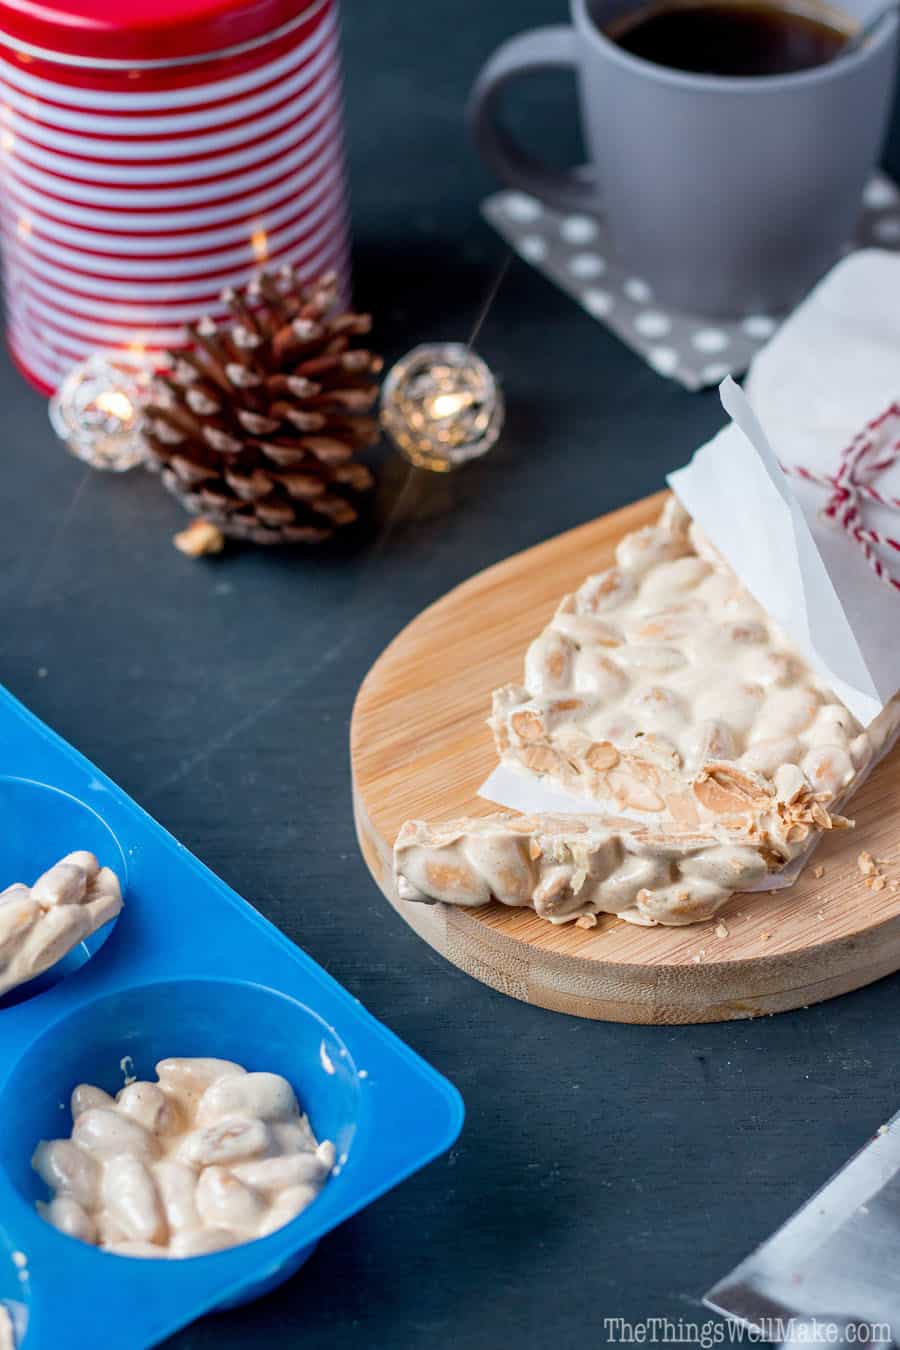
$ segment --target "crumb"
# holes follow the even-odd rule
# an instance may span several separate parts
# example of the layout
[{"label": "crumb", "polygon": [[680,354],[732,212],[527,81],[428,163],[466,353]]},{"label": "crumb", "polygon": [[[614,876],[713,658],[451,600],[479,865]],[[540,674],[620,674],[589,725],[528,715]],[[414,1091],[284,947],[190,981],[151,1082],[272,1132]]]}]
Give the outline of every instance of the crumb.
[{"label": "crumb", "polygon": [[729,929],[723,920],[719,920],[715,927],[716,936],[723,939],[729,936]]},{"label": "crumb", "polygon": [[858,854],[857,863],[858,868],[861,874],[867,877],[875,875],[878,869],[874,858],[870,852],[864,850]]},{"label": "crumb", "polygon": [[598,921],[595,914],[584,914],[575,920],[575,926],[582,929],[591,929],[597,926]]},{"label": "crumb", "polygon": [[821,879],[825,874],[825,868],[820,865],[813,868],[812,874],[814,878]]},{"label": "crumb", "polygon": [[891,880],[889,884],[891,889],[894,890],[900,889],[900,881],[895,880]]},{"label": "crumb", "polygon": [[824,921],[825,917],[823,910],[818,910],[816,916],[819,921]]},{"label": "crumb", "polygon": [[759,938],[760,942],[765,942],[771,939],[771,933],[767,931],[760,933]]},{"label": "crumb", "polygon": [[870,879],[870,885],[872,890],[879,891],[884,889],[887,883],[886,878],[882,875],[878,875]]},{"label": "crumb", "polygon": [[43,679],[47,678],[48,674],[48,670],[46,666],[42,666],[37,669],[36,675],[38,679]]},{"label": "crumb", "polygon": [[192,521],[188,527],[173,537],[173,543],[180,552],[194,558],[222,552],[225,542],[224,536],[217,526],[199,516]]},{"label": "crumb", "polygon": [[879,1137],[889,1132],[889,1125],[885,1123],[879,1126],[877,1132],[876,1132]]},{"label": "crumb", "polygon": [[701,949],[699,952],[693,955],[692,960],[694,963],[698,964],[703,962],[705,955],[705,949]]}]

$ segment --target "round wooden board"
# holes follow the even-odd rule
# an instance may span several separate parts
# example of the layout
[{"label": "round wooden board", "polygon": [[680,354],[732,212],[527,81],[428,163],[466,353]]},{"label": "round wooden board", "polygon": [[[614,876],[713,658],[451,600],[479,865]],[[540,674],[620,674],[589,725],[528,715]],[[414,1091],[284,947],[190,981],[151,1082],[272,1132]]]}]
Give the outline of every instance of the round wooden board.
[{"label": "round wooden board", "polygon": [[[465,582],[422,613],[389,646],[369,672],[356,701],[351,732],[354,805],[358,840],[373,876],[394,908],[428,943],[469,974],[514,997],[547,1008],[597,1019],[664,1024],[728,1020],[797,1008],[858,988],[900,968],[900,852],[897,822],[900,803],[900,747],[880,765],[852,801],[858,828],[826,837],[801,879],[787,891],[733,896],[715,921],[683,928],[640,928],[604,915],[593,930],[551,925],[528,910],[510,909],[495,903],[476,909],[406,903],[397,898],[392,881],[391,844],[406,818],[441,819],[489,813],[495,807],[475,794],[497,758],[485,722],[494,686],[520,680],[526,644],[544,627],[562,595],[611,561],[615,544],[623,534],[655,519],[665,495],[658,494],[506,560]],[[862,849],[883,860],[887,885],[879,892],[867,887],[856,863]]]}]

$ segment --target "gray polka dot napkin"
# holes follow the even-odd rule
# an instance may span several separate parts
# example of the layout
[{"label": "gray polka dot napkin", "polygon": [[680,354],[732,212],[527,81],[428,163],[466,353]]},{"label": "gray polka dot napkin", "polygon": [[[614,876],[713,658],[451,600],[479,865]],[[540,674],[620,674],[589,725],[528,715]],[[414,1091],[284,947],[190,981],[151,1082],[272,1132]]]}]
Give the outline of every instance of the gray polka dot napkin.
[{"label": "gray polka dot napkin", "polygon": [[[659,374],[676,379],[690,391],[717,384],[728,374],[741,375],[778,325],[779,317],[764,313],[733,321],[711,320],[656,305],[651,287],[643,278],[626,274],[612,260],[602,220],[588,215],[561,213],[518,191],[501,191],[482,202],[482,214],[521,257],[539,269],[646,360]],[[860,222],[853,245],[847,248],[876,247],[900,250],[900,189],[884,175],[877,175],[866,185]]]}]

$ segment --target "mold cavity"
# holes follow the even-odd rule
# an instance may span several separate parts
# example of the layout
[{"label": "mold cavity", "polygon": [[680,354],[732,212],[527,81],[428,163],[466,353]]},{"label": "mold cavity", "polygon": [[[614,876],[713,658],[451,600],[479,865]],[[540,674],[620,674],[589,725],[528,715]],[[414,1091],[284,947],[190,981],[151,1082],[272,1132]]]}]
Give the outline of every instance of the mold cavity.
[{"label": "mold cavity", "polygon": [[[114,833],[91,806],[59,789],[26,779],[0,776],[0,891],[18,881],[30,886],[38,876],[71,851],[86,850],[96,855],[101,865],[110,867],[117,873],[124,894],[127,882],[127,867],[124,853]],[[48,970],[0,997],[0,1009],[19,1003],[51,987],[83,966],[103,946],[114,926],[114,920],[85,939]]]},{"label": "mold cavity", "polygon": [[[350,1157],[359,1119],[361,1088],[355,1064],[340,1039],[315,1012],[286,995],[259,985],[232,980],[202,979],[145,984],[90,1002],[57,1022],[29,1046],[5,1083],[5,1099],[19,1103],[15,1112],[0,1113],[0,1159],[12,1183],[29,1205],[47,1197],[47,1189],[31,1168],[30,1160],[38,1140],[68,1136],[72,1125],[67,1105],[72,1089],[82,1081],[116,1093],[124,1085],[123,1060],[138,1079],[154,1079],[154,1064],[167,1057],[212,1057],[234,1060],[250,1070],[277,1072],[289,1080],[317,1138],[333,1140],[338,1155]],[[340,1188],[335,1175],[314,1204],[331,1203],[331,1188]],[[334,1070],[323,1074],[320,1054],[323,1044]]]}]

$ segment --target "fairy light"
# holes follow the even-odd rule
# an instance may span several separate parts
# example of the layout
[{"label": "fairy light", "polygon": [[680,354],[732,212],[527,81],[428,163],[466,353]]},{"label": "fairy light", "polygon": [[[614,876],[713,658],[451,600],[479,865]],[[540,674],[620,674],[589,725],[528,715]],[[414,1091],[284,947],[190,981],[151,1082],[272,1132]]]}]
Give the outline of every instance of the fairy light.
[{"label": "fairy light", "polygon": [[442,420],[455,415],[471,405],[472,397],[468,390],[454,393],[441,393],[430,399],[428,406],[428,412],[430,417],[435,420]]},{"label": "fairy light", "polygon": [[110,389],[102,392],[95,398],[95,405],[98,410],[124,423],[133,420],[135,412],[134,404],[129,396],[121,390]]},{"label": "fairy light", "polygon": [[257,227],[253,232],[251,236],[251,247],[256,261],[262,263],[268,260],[269,254],[269,245],[268,236],[266,230],[261,227]]},{"label": "fairy light", "polygon": [[401,452],[416,466],[444,473],[486,453],[496,442],[503,424],[504,406],[501,392],[488,365],[467,346],[460,342],[419,346],[398,361],[388,374],[382,390],[381,419],[383,427]]}]

